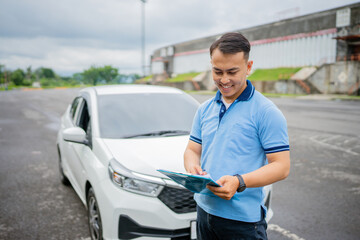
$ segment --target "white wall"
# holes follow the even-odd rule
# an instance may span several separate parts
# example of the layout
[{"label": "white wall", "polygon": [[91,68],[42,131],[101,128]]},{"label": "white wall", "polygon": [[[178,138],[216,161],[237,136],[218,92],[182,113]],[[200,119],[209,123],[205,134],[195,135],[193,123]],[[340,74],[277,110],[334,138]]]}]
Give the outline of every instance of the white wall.
[{"label": "white wall", "polygon": [[209,52],[205,52],[201,53],[195,54],[176,56],[174,58],[174,73],[179,74],[179,73],[196,72],[200,72],[204,71],[209,70],[211,69],[210,58]]},{"label": "white wall", "polygon": [[151,73],[154,74],[162,74],[164,71],[164,63],[160,61],[153,61],[151,65]]},{"label": "white wall", "polygon": [[[253,70],[259,68],[295,67],[308,66],[319,66],[325,63],[334,63],[336,56],[336,40],[332,38],[335,37],[336,33],[322,35],[305,37],[294,39],[254,45],[251,46],[250,59],[254,61]],[[191,72],[200,72],[212,69],[211,68],[209,52],[206,52],[176,56],[174,56],[174,65],[173,72],[176,74]],[[152,73],[155,74],[164,72],[164,67],[162,61],[156,62],[152,62]]]},{"label": "white wall", "polygon": [[254,61],[254,68],[267,68],[286,67],[309,66],[319,66],[325,63],[334,63],[336,56],[336,46],[335,34],[327,34],[325,35],[313,36],[295,39],[255,45],[251,46],[250,59]]}]

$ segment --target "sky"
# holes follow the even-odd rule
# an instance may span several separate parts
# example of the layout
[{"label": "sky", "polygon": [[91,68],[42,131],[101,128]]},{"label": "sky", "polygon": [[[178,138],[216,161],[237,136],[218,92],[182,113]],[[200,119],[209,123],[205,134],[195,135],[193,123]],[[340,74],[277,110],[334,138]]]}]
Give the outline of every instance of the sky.
[{"label": "sky", "polygon": [[[20,68],[24,70],[30,66],[34,70],[39,67],[45,67],[52,68],[59,76],[70,76],[75,73],[83,71],[91,66],[99,66],[110,65],[119,69],[119,73],[125,74],[134,73],[141,74],[141,12],[142,0],[0,0],[0,64],[5,65],[6,69],[13,70]],[[145,49],[146,65],[149,66],[151,54],[157,49],[169,45],[195,39],[273,22],[283,19],[307,14],[358,2],[353,0],[256,0],[250,1],[228,0],[147,0],[145,6]]]}]

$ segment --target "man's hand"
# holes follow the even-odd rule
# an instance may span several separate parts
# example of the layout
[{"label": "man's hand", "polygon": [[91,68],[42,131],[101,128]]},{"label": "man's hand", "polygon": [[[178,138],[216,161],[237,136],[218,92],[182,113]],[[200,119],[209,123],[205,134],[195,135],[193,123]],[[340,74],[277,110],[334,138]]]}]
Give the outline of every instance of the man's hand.
[{"label": "man's hand", "polygon": [[216,187],[208,185],[207,188],[211,191],[216,195],[223,199],[228,200],[229,200],[233,197],[236,192],[236,191],[239,186],[239,182],[236,176],[231,176],[227,175],[222,177],[217,181],[216,182],[222,187]]},{"label": "man's hand", "polygon": [[188,145],[185,151],[184,156],[184,166],[187,172],[193,174],[200,175],[204,175],[207,173],[202,170],[202,169],[200,165],[200,161],[202,148],[201,144],[199,144],[190,140],[189,139]]},{"label": "man's hand", "polygon": [[189,166],[187,170],[188,173],[198,175],[204,175],[208,174],[206,172],[202,170],[201,166],[199,165],[194,164],[194,165]]}]

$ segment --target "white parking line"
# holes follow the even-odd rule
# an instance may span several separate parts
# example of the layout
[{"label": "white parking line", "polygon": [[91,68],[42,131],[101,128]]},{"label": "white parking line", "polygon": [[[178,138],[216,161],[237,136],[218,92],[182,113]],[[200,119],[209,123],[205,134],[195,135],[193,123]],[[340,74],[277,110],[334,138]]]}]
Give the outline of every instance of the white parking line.
[{"label": "white parking line", "polygon": [[279,226],[275,224],[269,224],[267,229],[273,231],[275,231],[292,240],[305,240],[305,239],[300,237],[295,234],[290,232],[290,231],[287,230],[282,228]]},{"label": "white parking line", "polygon": [[357,156],[359,155],[358,153],[354,152],[350,149],[342,148],[344,147],[339,147],[335,145],[327,143],[320,141],[317,139],[315,139],[319,136],[312,136],[314,137],[310,137],[310,140],[323,146],[336,150],[341,151]]}]

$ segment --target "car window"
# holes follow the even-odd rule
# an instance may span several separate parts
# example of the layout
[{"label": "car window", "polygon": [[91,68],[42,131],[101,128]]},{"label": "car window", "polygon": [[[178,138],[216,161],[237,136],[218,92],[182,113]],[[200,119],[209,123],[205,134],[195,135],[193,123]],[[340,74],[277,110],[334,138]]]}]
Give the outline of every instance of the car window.
[{"label": "car window", "polygon": [[73,121],[74,119],[77,108],[79,105],[79,103],[81,99],[82,98],[78,97],[74,99],[71,105],[70,112],[70,116]]},{"label": "car window", "polygon": [[[193,98],[186,94],[148,93],[150,94],[130,94],[108,95],[100,95],[98,99],[99,125],[100,135],[103,138],[124,138],[130,136],[138,135],[155,132],[159,132],[176,131],[188,134],[191,129],[192,121],[198,106],[198,104]],[[150,133],[148,137],[155,136]]]},{"label": "car window", "polygon": [[77,117],[76,125],[81,128],[86,132],[86,138],[89,142],[90,147],[91,145],[92,136],[91,129],[91,124],[89,112],[88,105],[85,99],[83,99],[80,109],[80,111]]},{"label": "car window", "polygon": [[87,131],[87,129],[88,123],[90,118],[86,101],[84,100],[81,105],[80,111],[77,117],[76,125],[81,128],[85,131]]}]

